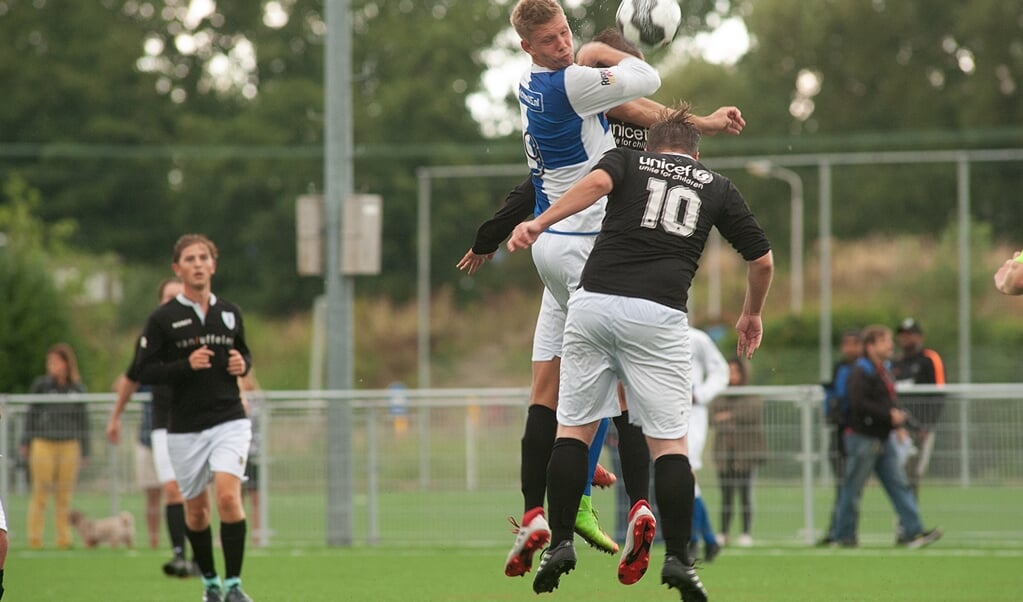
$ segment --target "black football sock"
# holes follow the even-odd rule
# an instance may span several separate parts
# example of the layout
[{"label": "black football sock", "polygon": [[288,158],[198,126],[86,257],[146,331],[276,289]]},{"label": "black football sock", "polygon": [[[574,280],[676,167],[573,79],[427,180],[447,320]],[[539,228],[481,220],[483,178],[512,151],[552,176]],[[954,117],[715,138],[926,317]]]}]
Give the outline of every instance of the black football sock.
[{"label": "black football sock", "polygon": [[581,497],[586,486],[589,449],[585,442],[572,438],[559,438],[554,442],[547,474],[547,487],[549,515],[548,519],[551,529],[551,547],[565,540],[572,539]]},{"label": "black football sock", "polygon": [[185,557],[184,551],[186,536],[186,528],[184,508],[183,504],[167,504],[165,507],[165,514],[169,538],[175,556],[180,557]]},{"label": "black football sock", "polygon": [[694,500],[695,481],[689,460],[684,454],[670,454],[659,457],[654,463],[656,497],[660,513],[660,530],[663,534],[667,556],[675,556],[683,560],[688,559],[687,550],[691,535]]},{"label": "black football sock", "polygon": [[641,499],[650,500],[649,484],[650,480],[650,467],[649,452],[646,440],[640,427],[629,423],[629,415],[627,410],[613,420],[618,433],[618,448],[622,466],[622,476],[624,485],[630,501],[630,508]]},{"label": "black football sock", "polygon": [[535,404],[529,407],[523,436],[521,442],[521,466],[520,470],[521,488],[524,500],[525,511],[544,505],[548,464],[550,459],[557,427],[556,411],[541,405]]},{"label": "black football sock", "polygon": [[247,525],[246,519],[232,523],[221,522],[220,534],[225,563],[225,579],[239,578],[241,573],[244,554]]},{"label": "black football sock", "polygon": [[210,579],[217,575],[215,567],[213,554],[212,535],[211,528],[208,526],[201,531],[194,531],[186,527],[186,531],[187,537],[192,546],[193,554],[193,558],[205,578]]}]

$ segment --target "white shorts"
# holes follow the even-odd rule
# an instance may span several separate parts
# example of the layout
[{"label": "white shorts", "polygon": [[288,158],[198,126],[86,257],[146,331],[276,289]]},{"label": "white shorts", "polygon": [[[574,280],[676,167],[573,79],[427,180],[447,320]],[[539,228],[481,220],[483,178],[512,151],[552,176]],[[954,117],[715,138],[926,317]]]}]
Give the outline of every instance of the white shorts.
[{"label": "white shorts", "polygon": [[571,295],[578,287],[583,268],[595,242],[596,235],[568,235],[545,232],[539,236],[531,248],[534,264],[543,284],[551,293],[557,303],[563,310],[567,310],[568,302]]},{"label": "white shorts", "polygon": [[176,478],[168,449],[167,438],[168,434],[166,429],[154,429],[151,433],[152,453],[152,457],[157,477],[160,484],[165,484],[176,480]]},{"label": "white shorts", "polygon": [[220,472],[234,475],[243,479],[252,435],[250,419],[245,418],[226,422],[197,433],[169,433],[167,442],[171,460],[183,498],[187,500],[197,497],[203,493],[215,473]]},{"label": "white shorts", "polygon": [[533,340],[532,361],[549,361],[561,355],[564,332],[566,312],[557,302],[551,292],[545,287],[542,295],[541,304],[536,323]]},{"label": "white shorts", "polygon": [[8,530],[6,514],[3,505],[0,501],[0,531],[8,532]]},{"label": "white shorts", "polygon": [[686,435],[692,402],[691,359],[687,317],[685,313],[648,300],[608,295],[579,290],[571,297],[566,323],[557,414],[559,424],[578,426],[621,414],[615,391],[617,379],[623,380],[631,422],[640,426],[646,436],[658,439],[676,440]]},{"label": "white shorts", "polygon": [[137,441],[136,440],[135,459],[135,476],[138,487],[143,490],[158,488],[161,484],[157,477],[154,463],[152,450],[148,447]]},{"label": "white shorts", "polygon": [[690,415],[688,435],[687,437],[689,458],[692,470],[695,471],[702,469],[702,456],[706,441],[708,432],[709,420],[707,407],[703,404],[694,404]]}]

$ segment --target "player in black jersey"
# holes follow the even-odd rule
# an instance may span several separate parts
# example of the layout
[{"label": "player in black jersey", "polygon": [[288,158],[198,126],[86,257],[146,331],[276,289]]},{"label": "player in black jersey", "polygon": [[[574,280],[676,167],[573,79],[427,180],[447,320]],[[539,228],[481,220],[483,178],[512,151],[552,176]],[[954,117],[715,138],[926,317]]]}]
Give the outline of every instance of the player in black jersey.
[{"label": "player in black jersey", "polygon": [[[536,592],[553,591],[562,575],[575,567],[571,520],[585,483],[588,448],[600,419],[619,415],[617,403],[608,403],[606,393],[620,379],[624,383],[632,421],[642,428],[654,461],[655,489],[667,551],[661,581],[681,591],[683,600],[706,600],[706,592],[686,554],[692,521],[694,481],[687,454],[686,437],[692,389],[687,316],[687,295],[712,226],[747,260],[747,291],[737,324],[738,354],[749,359],[763,339],[761,314],[773,273],[773,257],[768,239],[733,183],[698,162],[699,133],[690,119],[686,104],[650,127],[647,152],[624,149],[610,150],[593,170],[536,219],[518,225],[507,245],[510,251],[529,247],[549,226],[608,195],[607,214],[582,274],[580,288],[570,297],[566,322],[557,415],[559,425],[547,476],[551,545],[543,556],[533,584]],[[634,506],[618,579],[631,584],[645,573],[655,521],[647,503]]]},{"label": "player in black jersey", "polygon": [[[184,501],[188,537],[203,578],[204,602],[252,602],[240,587],[246,534],[246,520],[240,491],[252,434],[239,391],[238,378],[248,373],[253,362],[245,340],[242,313],[237,306],[211,293],[211,280],[216,271],[217,249],[212,241],[200,234],[185,234],[174,245],[172,268],[185,287],[183,293],[151,313],[139,344],[138,373],[142,384],[169,385],[173,391],[167,447]],[[221,522],[220,536],[224,554],[225,578],[222,585],[215,567],[210,523],[211,501],[207,486],[212,477],[216,493],[217,507]]]}]

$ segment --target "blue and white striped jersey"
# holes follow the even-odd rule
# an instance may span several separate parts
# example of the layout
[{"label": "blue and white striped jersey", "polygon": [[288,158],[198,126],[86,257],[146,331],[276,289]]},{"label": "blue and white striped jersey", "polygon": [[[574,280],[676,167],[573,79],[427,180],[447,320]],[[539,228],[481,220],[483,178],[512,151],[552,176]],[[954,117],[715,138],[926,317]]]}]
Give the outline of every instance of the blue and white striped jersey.
[{"label": "blue and white striped jersey", "polygon": [[[652,94],[660,85],[659,74],[641,59],[629,57],[613,67],[597,68],[574,65],[555,71],[535,65],[521,77],[519,95],[525,152],[536,191],[535,215],[542,213],[572,185],[588,173],[605,152],[616,147],[604,112],[623,103]],[[597,234],[603,217],[606,199],[602,199],[589,208],[561,221],[549,231],[576,234]]]}]

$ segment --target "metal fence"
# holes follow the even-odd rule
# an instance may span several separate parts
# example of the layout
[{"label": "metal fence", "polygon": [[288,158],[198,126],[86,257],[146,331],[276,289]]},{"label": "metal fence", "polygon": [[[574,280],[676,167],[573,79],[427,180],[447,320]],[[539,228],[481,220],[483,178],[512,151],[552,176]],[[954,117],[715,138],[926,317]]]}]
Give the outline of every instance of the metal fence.
[{"label": "metal fence", "polygon": [[[266,543],[276,546],[324,546],[328,509],[328,404],[350,404],[352,419],[352,458],[356,467],[351,499],[355,544],[454,545],[497,545],[510,542],[505,516],[520,514],[519,453],[528,389],[510,389],[363,391],[266,391],[257,428],[262,442],[253,460],[260,464],[261,520]],[[905,397],[941,392],[945,407],[934,429],[936,436],[930,468],[923,481],[920,497],[925,524],[947,526],[950,538],[964,545],[978,544],[1023,547],[1023,515],[1017,507],[1023,480],[1023,384],[973,384],[917,388],[899,393]],[[769,459],[757,471],[753,534],[759,544],[804,545],[814,540],[826,523],[834,495],[834,482],[826,455],[828,428],[821,417],[821,387],[805,386],[731,388],[726,395],[758,395],[764,400],[764,419]],[[139,404],[131,403],[123,421],[121,445],[108,445],[104,433],[114,396],[92,393],[72,398],[88,404],[92,455],[78,477],[73,505],[99,515],[125,509],[143,517],[143,501],[133,472]],[[0,422],[0,484],[14,546],[24,541],[25,509],[29,495],[27,474],[17,452],[29,403],[68,402],[69,396],[0,395],[3,418]],[[874,480],[864,496],[860,538],[867,543],[892,539],[894,514]],[[712,455],[713,428],[699,479],[716,523],[719,498]],[[595,489],[594,502],[608,531],[614,529],[615,495]]]}]

